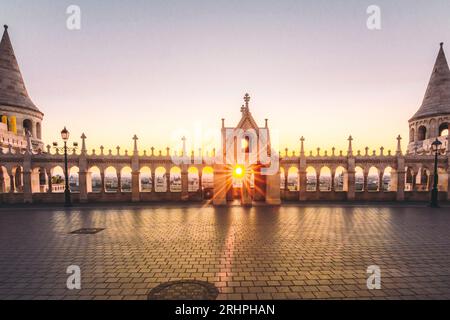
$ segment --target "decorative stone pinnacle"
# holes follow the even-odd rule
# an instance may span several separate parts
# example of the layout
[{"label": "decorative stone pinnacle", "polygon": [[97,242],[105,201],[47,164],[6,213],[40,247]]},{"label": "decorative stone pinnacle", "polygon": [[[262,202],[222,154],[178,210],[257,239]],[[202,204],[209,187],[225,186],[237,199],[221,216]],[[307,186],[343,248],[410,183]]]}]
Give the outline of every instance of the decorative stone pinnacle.
[{"label": "decorative stone pinnacle", "polygon": [[[441,42],[440,45],[441,48],[443,48],[444,42]],[[7,27],[7,26],[6,25],[6,27]]]},{"label": "decorative stone pinnacle", "polygon": [[4,27],[5,31],[8,30],[8,25],[5,24]]},{"label": "decorative stone pinnacle", "polygon": [[302,136],[300,139],[301,143],[300,156],[304,156],[304,146],[305,138]]}]

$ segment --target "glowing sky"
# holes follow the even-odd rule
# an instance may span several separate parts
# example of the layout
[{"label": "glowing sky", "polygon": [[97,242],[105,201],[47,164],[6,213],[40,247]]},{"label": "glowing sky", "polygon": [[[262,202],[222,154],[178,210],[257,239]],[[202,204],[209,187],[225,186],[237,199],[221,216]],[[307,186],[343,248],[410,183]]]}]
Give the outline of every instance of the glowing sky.
[{"label": "glowing sky", "polygon": [[[45,114],[43,133],[46,144],[59,138],[59,131],[66,124],[76,139],[85,131],[89,149],[103,145],[108,149],[119,145],[131,150],[133,134],[140,136],[140,146],[163,148],[183,131],[192,139],[193,131],[219,132],[222,116],[229,126],[238,124],[243,95],[248,92],[252,95],[251,111],[261,126],[268,117],[271,129],[279,132],[281,147],[299,148],[298,138],[305,135],[307,149],[335,147],[346,150],[348,134],[353,134],[355,148],[362,149],[367,145],[377,149],[382,145],[394,150],[398,133],[407,138],[407,121],[420,106],[441,40],[449,44],[445,47],[450,53],[450,0],[394,1],[335,0],[287,1],[212,1],[98,0],[94,1],[14,0],[0,0],[0,23],[10,25],[9,30],[28,90],[33,100]],[[70,32],[66,27],[66,8],[71,4],[80,5],[82,12],[82,30]],[[381,7],[382,31],[369,31],[366,26],[366,9],[373,3]]]}]

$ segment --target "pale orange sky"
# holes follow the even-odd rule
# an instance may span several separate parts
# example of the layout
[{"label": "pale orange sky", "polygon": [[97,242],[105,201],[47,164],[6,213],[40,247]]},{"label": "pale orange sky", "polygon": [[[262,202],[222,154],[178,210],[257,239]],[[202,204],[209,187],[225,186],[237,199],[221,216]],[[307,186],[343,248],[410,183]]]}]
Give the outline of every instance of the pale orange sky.
[{"label": "pale orange sky", "polygon": [[82,30],[67,31],[65,10],[71,1],[19,0],[2,3],[0,23],[9,25],[11,38],[31,97],[45,115],[43,127],[45,143],[59,139],[59,132],[65,124],[76,139],[85,131],[89,150],[103,145],[114,150],[116,145],[132,150],[132,135],[138,134],[141,148],[163,148],[184,131],[190,142],[195,131],[219,134],[222,117],[230,127],[238,123],[243,96],[247,91],[252,95],[251,111],[260,125],[268,118],[271,129],[279,132],[280,146],[299,149],[299,136],[306,136],[306,150],[337,148],[347,150],[347,135],[353,134],[355,149],[386,147],[395,151],[397,134],[403,135],[405,148],[408,132],[407,121],[420,106],[441,41],[450,43],[450,4],[449,0],[417,1],[376,1],[382,11],[382,30],[372,32],[366,28],[366,9],[373,1],[355,0],[319,1],[115,1],[77,1],[82,11]]}]

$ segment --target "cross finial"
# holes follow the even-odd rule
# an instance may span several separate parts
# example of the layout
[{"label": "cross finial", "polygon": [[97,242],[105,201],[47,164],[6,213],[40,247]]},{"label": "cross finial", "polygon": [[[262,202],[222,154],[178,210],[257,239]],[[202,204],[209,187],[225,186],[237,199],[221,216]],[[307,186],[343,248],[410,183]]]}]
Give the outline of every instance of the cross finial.
[{"label": "cross finial", "polygon": [[249,94],[247,92],[244,97],[245,105],[245,107],[248,111],[249,107],[249,103],[251,99]]},{"label": "cross finial", "polygon": [[398,135],[397,140],[397,147],[396,154],[398,155],[402,155],[401,142],[402,138],[401,135]]},{"label": "cross finial", "polygon": [[8,25],[5,24],[4,27],[5,31],[9,30],[8,29]]},{"label": "cross finial", "polygon": [[350,135],[348,139],[349,143],[348,151],[348,155],[351,156],[353,155],[353,149],[352,145],[353,137]]}]

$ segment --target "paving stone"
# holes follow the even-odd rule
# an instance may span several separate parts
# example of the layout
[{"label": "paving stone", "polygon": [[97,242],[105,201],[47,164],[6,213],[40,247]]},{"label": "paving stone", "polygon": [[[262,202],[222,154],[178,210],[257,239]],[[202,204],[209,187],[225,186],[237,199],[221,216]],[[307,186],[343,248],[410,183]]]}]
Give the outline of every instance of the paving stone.
[{"label": "paving stone", "polygon": [[[79,299],[146,299],[150,290],[168,281],[193,280],[210,282],[219,289],[219,299],[444,299],[450,298],[450,216],[447,208],[434,210],[424,207],[356,207],[320,206],[300,207],[287,205],[279,208],[255,207],[247,211],[238,207],[232,207],[227,210],[196,206],[179,208],[159,206],[119,208],[75,208],[68,210],[52,208],[14,209],[0,209],[0,299],[74,300]],[[67,266],[80,265],[82,290],[70,290],[66,289]],[[367,290],[367,266],[375,265],[381,268],[381,290]],[[105,228],[102,232],[91,235],[68,234],[80,228]]]}]

